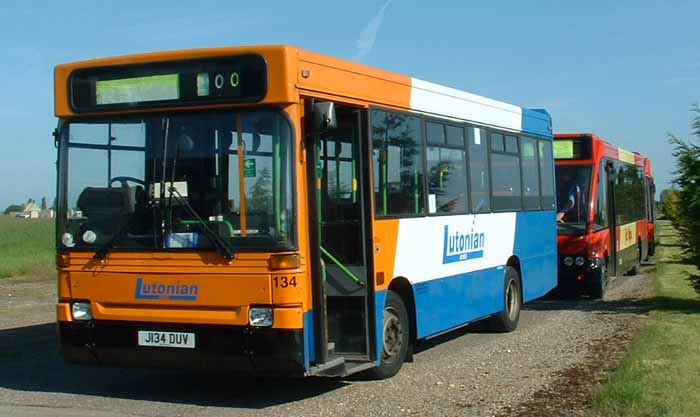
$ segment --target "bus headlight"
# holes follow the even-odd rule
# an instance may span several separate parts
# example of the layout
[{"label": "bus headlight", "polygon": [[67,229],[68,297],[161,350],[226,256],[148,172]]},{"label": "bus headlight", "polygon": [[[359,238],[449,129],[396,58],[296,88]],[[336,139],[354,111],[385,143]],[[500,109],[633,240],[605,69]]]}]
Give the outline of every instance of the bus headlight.
[{"label": "bus headlight", "polygon": [[79,321],[92,320],[92,316],[91,305],[89,302],[76,302],[72,304],[72,315],[74,320]]},{"label": "bus headlight", "polygon": [[585,262],[585,259],[583,257],[579,256],[575,258],[575,264],[578,266],[583,266]]},{"label": "bus headlight", "polygon": [[88,230],[83,234],[82,238],[85,243],[90,244],[94,243],[96,241],[97,237],[96,233],[92,230]]},{"label": "bus headlight", "polygon": [[268,307],[251,307],[249,311],[249,322],[251,326],[258,327],[268,327],[272,326],[273,322],[273,312],[272,308]]},{"label": "bus headlight", "polygon": [[574,262],[574,260],[572,257],[568,256],[563,259],[563,261],[564,265],[568,266],[572,266]]},{"label": "bus headlight", "polygon": [[67,247],[74,247],[75,245],[74,238],[72,234],[66,232],[62,234],[61,239],[62,244]]}]

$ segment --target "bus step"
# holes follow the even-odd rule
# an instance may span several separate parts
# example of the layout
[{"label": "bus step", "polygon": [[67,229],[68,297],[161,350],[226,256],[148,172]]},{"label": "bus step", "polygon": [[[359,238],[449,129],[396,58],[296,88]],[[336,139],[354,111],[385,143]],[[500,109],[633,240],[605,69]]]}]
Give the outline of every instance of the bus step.
[{"label": "bus step", "polygon": [[345,369],[345,357],[337,357],[331,359],[327,362],[319,365],[310,367],[309,371],[309,375],[323,376],[330,377],[335,377],[342,376],[346,374]]},{"label": "bus step", "polygon": [[330,358],[335,356],[335,343],[333,342],[328,342],[328,357]]},{"label": "bus step", "polygon": [[345,366],[346,368],[346,375],[354,374],[360,372],[373,368],[376,366],[375,362],[367,361],[347,361]]}]

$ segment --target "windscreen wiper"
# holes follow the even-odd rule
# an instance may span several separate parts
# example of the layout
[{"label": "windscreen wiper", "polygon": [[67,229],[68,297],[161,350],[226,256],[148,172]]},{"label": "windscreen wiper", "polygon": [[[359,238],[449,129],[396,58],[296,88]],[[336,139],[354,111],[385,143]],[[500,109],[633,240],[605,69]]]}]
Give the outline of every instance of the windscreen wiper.
[{"label": "windscreen wiper", "polygon": [[196,220],[212,241],[217,249],[217,252],[227,260],[232,260],[234,257],[234,251],[229,247],[228,243],[215,232],[209,228],[205,221],[203,220],[191,206],[187,200],[180,194],[176,187],[175,188],[172,183],[168,189],[170,198],[175,197],[177,201],[185,207]]}]

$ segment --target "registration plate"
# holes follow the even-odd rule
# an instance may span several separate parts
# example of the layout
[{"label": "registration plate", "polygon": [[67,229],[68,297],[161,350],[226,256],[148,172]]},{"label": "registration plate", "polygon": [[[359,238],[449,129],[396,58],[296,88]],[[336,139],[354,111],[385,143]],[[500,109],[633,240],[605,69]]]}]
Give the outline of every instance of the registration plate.
[{"label": "registration plate", "polygon": [[195,348],[195,333],[177,332],[153,331],[138,331],[138,345],[141,346],[164,347],[187,348]]}]

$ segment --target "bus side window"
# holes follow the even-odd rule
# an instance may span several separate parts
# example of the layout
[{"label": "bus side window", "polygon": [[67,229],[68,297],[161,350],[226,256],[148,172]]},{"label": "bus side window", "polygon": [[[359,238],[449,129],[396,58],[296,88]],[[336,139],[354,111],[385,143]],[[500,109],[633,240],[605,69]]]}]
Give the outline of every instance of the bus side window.
[{"label": "bus side window", "polygon": [[[522,194],[520,160],[518,154],[518,149],[517,138],[513,136],[505,136],[505,143],[503,147],[499,144],[503,142],[503,135],[493,133],[491,137],[492,146],[491,159],[492,200],[493,209],[499,211],[517,211],[522,209]],[[503,151],[496,152],[496,148],[503,149]]]},{"label": "bus side window", "polygon": [[478,213],[489,212],[491,208],[489,192],[490,190],[490,182],[488,167],[488,138],[486,130],[471,126],[467,126],[468,152],[468,166],[471,209],[472,213]]},{"label": "bus side window", "polygon": [[524,209],[539,209],[541,204],[540,194],[539,177],[538,148],[536,140],[524,137],[521,140],[521,162],[523,178]]},{"label": "bus side window", "polygon": [[539,151],[538,155],[539,157],[540,175],[541,185],[542,207],[545,210],[555,210],[554,183],[553,160],[552,145],[552,141],[538,140]]},{"label": "bus side window", "polygon": [[466,213],[467,203],[467,184],[465,172],[464,128],[430,122],[426,122],[427,137],[428,189],[428,213]]},{"label": "bus side window", "polygon": [[372,137],[374,174],[375,211],[378,216],[418,215],[424,213],[424,178],[423,149],[420,118],[406,114],[389,112],[378,110],[372,110]]}]

